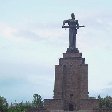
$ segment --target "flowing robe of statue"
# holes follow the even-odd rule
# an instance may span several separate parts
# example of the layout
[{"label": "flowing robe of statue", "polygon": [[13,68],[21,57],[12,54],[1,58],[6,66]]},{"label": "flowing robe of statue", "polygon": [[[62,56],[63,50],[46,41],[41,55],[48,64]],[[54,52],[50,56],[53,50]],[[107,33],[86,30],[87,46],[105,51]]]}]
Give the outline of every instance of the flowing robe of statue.
[{"label": "flowing robe of statue", "polygon": [[76,40],[77,28],[79,27],[78,20],[74,20],[72,19],[68,21],[68,24],[70,28],[69,29],[69,47],[72,51],[73,50],[76,48]]}]

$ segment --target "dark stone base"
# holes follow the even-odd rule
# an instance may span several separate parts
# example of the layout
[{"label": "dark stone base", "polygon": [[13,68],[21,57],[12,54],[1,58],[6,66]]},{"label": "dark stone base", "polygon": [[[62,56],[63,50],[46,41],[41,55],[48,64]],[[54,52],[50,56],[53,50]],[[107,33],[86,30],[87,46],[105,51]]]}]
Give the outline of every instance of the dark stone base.
[{"label": "dark stone base", "polygon": [[72,48],[67,48],[66,54],[67,53],[79,53],[79,52],[78,48],[70,49]]}]

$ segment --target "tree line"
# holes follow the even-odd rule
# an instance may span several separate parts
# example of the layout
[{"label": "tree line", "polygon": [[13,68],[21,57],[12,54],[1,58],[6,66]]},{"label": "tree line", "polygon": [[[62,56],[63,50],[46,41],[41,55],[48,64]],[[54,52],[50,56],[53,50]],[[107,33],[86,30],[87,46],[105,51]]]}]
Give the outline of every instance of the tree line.
[{"label": "tree line", "polygon": [[[24,104],[23,102],[17,103],[11,103],[11,105],[9,105],[6,99],[7,98],[5,98],[1,96],[0,97],[0,112],[28,112],[29,109],[40,109],[38,108],[43,109],[44,107],[43,103],[44,105],[44,103],[41,96],[39,94],[35,94],[34,93],[32,102],[26,101]],[[99,95],[98,97],[99,103],[99,107],[97,108],[102,109],[112,109],[112,97],[108,96],[104,97],[104,98]]]},{"label": "tree line", "polygon": [[5,98],[1,96],[0,97],[0,112],[26,112],[29,110],[27,109],[34,108],[43,108],[43,102],[42,97],[38,94],[34,94],[33,97],[33,101],[32,102],[26,101],[24,104],[23,102],[17,103],[11,103],[11,105],[9,105],[6,99],[7,98]]}]

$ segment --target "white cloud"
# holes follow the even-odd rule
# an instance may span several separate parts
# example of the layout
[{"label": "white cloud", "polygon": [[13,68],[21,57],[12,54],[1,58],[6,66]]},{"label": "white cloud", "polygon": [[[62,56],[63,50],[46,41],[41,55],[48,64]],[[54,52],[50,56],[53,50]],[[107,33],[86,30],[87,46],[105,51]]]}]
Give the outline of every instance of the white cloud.
[{"label": "white cloud", "polygon": [[[26,41],[27,42],[32,42],[30,41],[35,42],[35,41],[40,42],[40,41],[47,42],[51,42],[55,44],[56,42],[59,43],[63,41],[65,44],[66,40],[66,37],[63,37],[67,35],[66,34],[64,30],[65,29],[61,29],[61,26],[54,24],[56,25],[49,25],[49,23],[47,24],[41,24],[35,23],[35,24],[33,23],[29,25],[27,24],[25,27],[24,24],[14,27],[5,23],[1,23],[0,26],[0,34],[3,36],[1,37],[7,39],[5,40],[10,40],[11,43],[18,43],[18,44],[22,43]],[[57,27],[54,27],[55,26]]]},{"label": "white cloud", "polygon": [[9,25],[8,25],[5,23],[0,23],[0,34],[8,38],[13,36],[11,35],[17,31],[17,30]]}]

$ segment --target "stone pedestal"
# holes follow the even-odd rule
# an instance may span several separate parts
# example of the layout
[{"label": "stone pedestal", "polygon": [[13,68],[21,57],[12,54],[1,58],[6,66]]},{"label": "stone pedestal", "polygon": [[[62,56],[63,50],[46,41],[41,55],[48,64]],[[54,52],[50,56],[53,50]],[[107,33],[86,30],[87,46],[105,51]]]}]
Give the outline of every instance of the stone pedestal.
[{"label": "stone pedestal", "polygon": [[63,53],[63,58],[60,58],[59,61],[59,65],[55,65],[55,77],[54,94],[54,99],[49,100],[45,100],[45,107],[50,111],[57,111],[55,110],[62,111],[76,111],[78,112],[80,110],[92,110],[92,108],[97,106],[98,105],[97,100],[90,100],[88,94],[88,64],[85,64],[85,58],[82,58],[82,53],[79,53],[79,50],[77,49],[73,51],[69,51],[68,48],[66,53]]},{"label": "stone pedestal", "polygon": [[87,99],[88,97],[88,66],[89,65],[85,64],[85,60],[86,59],[82,58],[82,53],[79,53],[78,49],[77,48],[77,52],[69,52],[63,53],[63,58],[60,58],[59,61],[59,65],[56,65],[55,68],[55,78],[54,95],[54,99],[62,99],[63,101],[63,109],[66,110],[78,110],[80,107],[80,99]]}]

